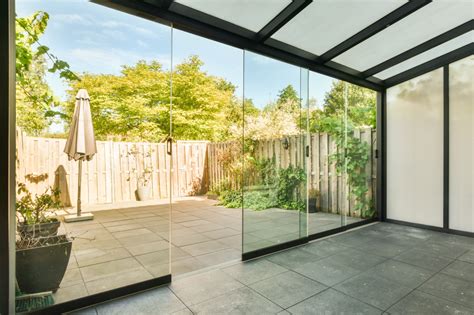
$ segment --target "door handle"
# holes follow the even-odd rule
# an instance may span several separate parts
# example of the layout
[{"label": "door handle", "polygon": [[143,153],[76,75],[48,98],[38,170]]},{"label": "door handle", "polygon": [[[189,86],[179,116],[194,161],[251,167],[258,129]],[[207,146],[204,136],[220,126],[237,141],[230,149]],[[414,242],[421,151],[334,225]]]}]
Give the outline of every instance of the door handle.
[{"label": "door handle", "polygon": [[309,145],[306,145],[305,150],[306,153],[306,157],[309,157],[310,155],[310,149]]}]

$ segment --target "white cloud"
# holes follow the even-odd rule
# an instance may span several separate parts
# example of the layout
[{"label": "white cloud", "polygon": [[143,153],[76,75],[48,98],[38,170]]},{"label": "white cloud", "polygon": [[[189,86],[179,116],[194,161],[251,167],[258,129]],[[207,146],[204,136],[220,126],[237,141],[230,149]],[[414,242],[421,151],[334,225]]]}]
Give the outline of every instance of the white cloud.
[{"label": "white cloud", "polygon": [[78,14],[55,14],[51,16],[50,20],[56,22],[68,23],[84,25],[84,26],[88,26],[93,25],[93,21],[89,18]]},{"label": "white cloud", "polygon": [[142,27],[139,27],[129,23],[121,22],[114,20],[109,20],[101,23],[101,27],[102,26],[106,28],[117,29],[126,29],[145,36],[153,36],[154,34],[155,33],[150,30]]}]

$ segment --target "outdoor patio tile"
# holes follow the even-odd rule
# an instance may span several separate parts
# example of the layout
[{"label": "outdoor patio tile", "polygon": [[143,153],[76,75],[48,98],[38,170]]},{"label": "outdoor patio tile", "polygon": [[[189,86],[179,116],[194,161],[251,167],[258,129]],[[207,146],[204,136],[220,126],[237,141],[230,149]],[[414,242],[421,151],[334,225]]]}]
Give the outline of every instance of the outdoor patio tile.
[{"label": "outdoor patio tile", "polygon": [[142,234],[135,236],[123,237],[119,239],[119,241],[122,245],[126,247],[130,246],[134,246],[137,244],[141,244],[160,241],[165,241],[160,236],[154,233],[145,233],[147,234]]},{"label": "outdoor patio tile", "polygon": [[249,288],[241,288],[236,290],[232,291],[225,295],[219,296],[210,300],[191,306],[191,309],[194,314],[239,314],[246,315],[276,314],[283,309],[269,301]]},{"label": "outdoor patio tile", "polygon": [[133,223],[128,223],[130,224],[118,225],[110,227],[106,227],[109,232],[119,232],[128,230],[132,230],[139,229],[143,227],[141,224]]},{"label": "outdoor patio tile", "polygon": [[203,233],[202,234],[212,239],[214,239],[218,240],[224,237],[232,236],[241,234],[241,232],[230,228],[223,228],[225,229],[220,229]]},{"label": "outdoor patio tile", "polygon": [[118,277],[119,278],[123,275],[135,270],[144,268],[138,262],[138,261],[132,258],[126,258],[124,259],[116,260],[99,264],[97,264],[80,268],[84,281],[88,282],[110,276]]},{"label": "outdoor patio tile", "polygon": [[106,249],[92,248],[88,249],[78,250],[75,253],[77,262],[80,267],[82,267],[94,264],[130,257],[130,253],[123,248],[119,247],[118,248]]},{"label": "outdoor patio tile", "polygon": [[265,259],[258,259],[245,262],[238,263],[232,266],[227,267],[222,269],[222,271],[233,277],[233,278],[246,285],[247,285],[266,279],[289,270],[277,264],[271,262]]},{"label": "outdoor patio tile", "polygon": [[168,234],[169,234],[170,230],[170,226],[169,223],[164,223],[166,224],[161,224],[157,225],[147,226],[146,228],[151,231],[155,233],[159,233],[162,232]]},{"label": "outdoor patio tile", "polygon": [[269,240],[262,240],[264,239],[249,243],[245,243],[244,246],[244,252],[250,252],[256,250],[274,245],[276,243]]},{"label": "outdoor patio tile", "polygon": [[276,263],[289,269],[294,269],[305,264],[305,263],[312,262],[318,260],[317,256],[304,251],[299,248],[294,248],[296,249],[291,249],[276,253],[269,256],[266,258],[270,261]]},{"label": "outdoor patio tile", "polygon": [[197,234],[193,235],[189,235],[174,237],[172,239],[172,244],[179,247],[185,246],[198,243],[209,241],[211,241],[211,239],[201,234]]},{"label": "outdoor patio tile", "polygon": [[330,315],[349,314],[370,315],[381,314],[381,310],[350,297],[332,289],[328,289],[293,306],[288,309],[290,313],[295,315],[304,314],[319,314]]},{"label": "outdoor patio tile", "polygon": [[139,268],[127,270],[119,273],[114,274],[94,280],[85,283],[89,294],[93,294],[102,292],[117,288],[144,281],[152,279],[154,277],[144,268],[139,266]]},{"label": "outdoor patio tile", "polygon": [[131,237],[141,235],[148,234],[152,234],[154,233],[145,228],[140,228],[136,229],[124,231],[112,233],[113,236],[118,239]]},{"label": "outdoor patio tile", "polygon": [[62,226],[69,232],[75,232],[87,230],[98,229],[103,228],[103,226],[98,222],[85,221],[81,222],[65,223],[63,221]]},{"label": "outdoor patio tile", "polygon": [[452,259],[444,257],[436,256],[429,252],[423,250],[417,249],[413,249],[400,254],[392,259],[400,261],[416,266],[438,272],[452,262]]},{"label": "outdoor patio tile", "polygon": [[283,308],[287,308],[298,303],[307,298],[327,288],[327,287],[315,281],[309,279],[291,271],[288,271],[255,283],[249,286],[249,287],[258,292]]},{"label": "outdoor patio tile", "polygon": [[470,250],[456,259],[467,262],[472,263],[474,264],[474,250]]},{"label": "outdoor patio tile", "polygon": [[347,249],[349,250],[344,251],[339,254],[334,255],[327,258],[329,262],[330,261],[344,265],[363,271],[367,270],[367,269],[376,265],[388,259],[387,258],[370,254],[362,251],[351,249]]},{"label": "outdoor patio tile", "polygon": [[234,235],[236,236],[225,237],[218,239],[219,242],[224,244],[228,246],[233,248],[240,249],[242,248],[242,235]]},{"label": "outdoor patio tile", "polygon": [[168,219],[160,218],[156,218],[151,219],[149,218],[145,218],[143,219],[136,219],[133,221],[144,227],[158,226],[161,225],[169,225],[169,223]]},{"label": "outdoor patio tile", "polygon": [[193,257],[184,251],[180,248],[175,246],[171,246],[171,260],[173,261],[184,258],[188,258]]},{"label": "outdoor patio tile", "polygon": [[183,222],[181,223],[180,224],[186,227],[193,227],[201,225],[209,224],[210,222],[205,220],[199,219],[196,220]]},{"label": "outdoor patio tile", "polygon": [[226,249],[225,245],[217,241],[213,240],[210,241],[184,246],[181,247],[182,250],[188,253],[193,256],[203,255],[221,250]]},{"label": "outdoor patio tile", "polygon": [[115,221],[102,223],[102,227],[103,226],[107,228],[122,225],[137,223],[132,219],[128,219],[126,220]]},{"label": "outdoor patio tile", "polygon": [[207,266],[213,266],[221,264],[227,262],[231,261],[240,260],[241,258],[241,251],[240,251],[233,249],[224,249],[218,251],[207,254],[196,256],[194,257],[197,259]]},{"label": "outdoor patio tile", "polygon": [[162,250],[164,249],[168,249],[170,245],[168,241],[160,240],[158,241],[151,242],[140,244],[130,245],[126,246],[126,249],[134,256]]},{"label": "outdoor patio tile", "polygon": [[242,284],[220,270],[213,270],[175,280],[170,286],[171,290],[187,305],[190,306],[221,295],[228,293],[228,292],[242,287]]},{"label": "outdoor patio tile", "polygon": [[417,287],[424,282],[430,278],[435,272],[401,262],[393,260],[388,260],[368,270],[367,273],[381,277],[391,281],[393,281],[405,286],[413,289]]},{"label": "outdoor patio tile", "polygon": [[191,229],[196,232],[201,233],[219,230],[224,228],[224,226],[219,224],[213,223],[208,223],[204,224],[195,226],[192,226]]},{"label": "outdoor patio tile", "polygon": [[348,250],[348,247],[344,246],[341,244],[336,243],[327,241],[328,240],[320,240],[322,241],[317,241],[309,243],[301,247],[300,246],[301,250],[308,252],[314,255],[319,258],[323,258]]},{"label": "outdoor patio tile", "polygon": [[401,285],[392,281],[366,273],[364,273],[347,280],[333,287],[337,290],[380,309],[385,310],[409,293],[412,289]]},{"label": "outdoor patio tile", "polygon": [[82,276],[80,270],[76,268],[77,269],[67,269],[61,282],[60,287],[63,288],[79,284],[83,284],[83,281]]},{"label": "outdoor patio tile", "polygon": [[420,285],[419,290],[463,305],[470,308],[474,309],[474,282],[457,278],[447,275],[439,273],[434,276],[426,282],[421,286]]},{"label": "outdoor patio tile", "polygon": [[85,286],[83,282],[70,286],[64,287],[60,287],[57,292],[53,294],[53,297],[56,304],[80,298],[88,295],[88,291],[87,291]]},{"label": "outdoor patio tile", "polygon": [[172,220],[174,222],[181,223],[189,221],[199,220],[200,218],[195,216],[186,214],[184,215],[176,215],[175,211],[174,213],[173,211]]},{"label": "outdoor patio tile", "polygon": [[171,262],[171,271],[173,275],[177,275],[182,274],[193,272],[204,268],[208,266],[206,265],[197,259],[191,256],[189,256],[189,257],[177,259]]},{"label": "outdoor patio tile", "polygon": [[473,314],[473,310],[459,304],[428,294],[416,290],[405,297],[389,309],[388,312],[393,315],[418,315],[422,314],[437,315],[445,315],[449,314],[456,315],[464,315]]},{"label": "outdoor patio tile", "polygon": [[85,240],[82,242],[73,241],[73,250],[76,251],[84,249],[89,249],[93,248],[102,249],[110,249],[114,248],[123,247],[122,246],[119,241],[115,239],[99,240],[95,240],[91,239],[93,240]]},{"label": "outdoor patio tile", "polygon": [[99,315],[126,314],[170,314],[187,308],[173,293],[168,287],[162,287],[154,289],[106,303],[95,306]]},{"label": "outdoor patio tile", "polygon": [[104,240],[109,240],[114,238],[112,234],[104,228],[100,228],[98,229],[94,229],[86,230],[71,232],[70,231],[69,236],[73,238],[75,242],[86,242],[92,240],[97,240],[95,241]]},{"label": "outdoor patio tile", "polygon": [[342,233],[344,234],[334,236],[329,239],[330,241],[337,242],[345,246],[354,247],[358,247],[365,244],[370,242],[373,241],[373,237],[355,234],[354,232],[350,232],[346,233]]},{"label": "outdoor patio tile", "polygon": [[169,263],[169,250],[165,249],[163,250],[157,251],[141,255],[135,256],[135,259],[139,261],[145,267],[154,265],[158,264],[160,265]]},{"label": "outdoor patio tile", "polygon": [[329,286],[332,286],[345,280],[361,272],[359,270],[346,265],[335,262],[329,259],[330,257],[316,261],[307,263],[296,268],[295,271],[307,277]]},{"label": "outdoor patio tile", "polygon": [[440,272],[444,274],[445,274],[465,280],[469,281],[474,282],[474,264],[466,262],[460,261],[455,261],[449,265],[444,269]]}]

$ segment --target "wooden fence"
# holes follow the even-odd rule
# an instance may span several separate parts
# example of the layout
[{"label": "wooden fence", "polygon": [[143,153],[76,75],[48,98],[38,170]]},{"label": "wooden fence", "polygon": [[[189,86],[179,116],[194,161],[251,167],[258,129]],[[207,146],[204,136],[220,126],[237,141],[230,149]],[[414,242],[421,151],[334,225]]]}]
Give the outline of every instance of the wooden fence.
[{"label": "wooden fence", "polygon": [[[136,200],[137,175],[144,165],[151,166],[151,198],[156,199],[167,198],[171,192],[175,196],[182,196],[205,193],[208,189],[226,181],[237,187],[239,178],[234,178],[223,160],[223,154],[240,155],[240,147],[232,143],[210,143],[206,141],[179,141],[173,145],[173,160],[166,154],[166,143],[142,143],[97,141],[98,152],[91,162],[84,162],[82,200],[84,204],[100,204]],[[285,139],[276,139],[259,142],[256,149],[256,158],[265,159],[274,159],[277,168],[285,168],[291,165],[306,166],[310,188],[316,189],[320,191],[319,206],[323,211],[339,213],[351,213],[355,203],[350,196],[350,188],[344,175],[337,174],[334,163],[330,163],[330,158],[338,149],[332,136],[326,133],[310,134],[309,138],[292,136]],[[64,205],[75,205],[77,193],[78,162],[70,161],[63,152],[66,139],[27,137],[23,132],[17,130],[17,181],[26,183],[32,193],[42,193],[48,186],[59,187],[62,193],[61,197]],[[366,129],[354,132],[356,137],[370,144],[371,152],[366,168],[367,184],[370,196],[375,196],[376,163],[375,156],[376,130]],[[150,152],[149,156],[137,157],[129,154],[134,148],[143,153]],[[305,158],[305,146],[309,139],[310,158]],[[233,149],[229,152],[231,145]]]},{"label": "wooden fence", "polygon": [[[175,196],[183,196],[202,192],[206,186],[206,154],[208,141],[179,141],[173,145],[173,160],[166,154],[166,143],[138,143],[103,141],[97,141],[97,153],[92,160],[83,164],[82,191],[81,199],[84,204],[100,204],[136,200],[135,192],[137,185],[137,177],[144,165],[153,167],[150,175],[151,187],[151,198],[156,199],[167,198],[171,192]],[[22,131],[17,131],[17,181],[24,182],[33,194],[44,192],[48,186],[60,187],[62,200],[65,205],[75,205],[77,196],[78,163],[74,161],[69,161],[63,150],[65,145],[66,139],[28,137]],[[140,152],[150,152],[149,156],[128,154],[135,148]]]},{"label": "wooden fence", "polygon": [[[308,185],[310,189],[316,189],[321,193],[317,204],[324,212],[341,213],[356,215],[353,211],[354,207],[354,200],[350,195],[350,188],[347,183],[347,177],[343,174],[338,174],[334,162],[330,162],[330,156],[338,151],[334,137],[326,133],[316,133],[306,137],[294,136],[283,139],[274,139],[259,142],[256,149],[255,158],[262,159],[274,159],[277,168],[286,168],[290,165],[301,167],[305,165],[308,176]],[[215,187],[224,182],[229,182],[234,186],[238,186],[222,162],[222,156],[229,147],[236,144],[228,143],[212,143],[208,145],[209,177],[210,188]],[[375,157],[376,143],[376,131],[371,129],[356,130],[354,136],[369,144],[370,150],[369,160],[366,166],[367,184],[369,197],[375,197],[376,177],[376,161]],[[309,146],[310,154],[309,158],[305,158],[305,149],[307,140]]]}]

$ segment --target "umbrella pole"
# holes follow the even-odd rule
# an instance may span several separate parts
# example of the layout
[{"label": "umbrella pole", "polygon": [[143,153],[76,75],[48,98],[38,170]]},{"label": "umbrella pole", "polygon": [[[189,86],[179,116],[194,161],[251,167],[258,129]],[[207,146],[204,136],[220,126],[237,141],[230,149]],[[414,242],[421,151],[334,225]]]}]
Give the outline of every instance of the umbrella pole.
[{"label": "umbrella pole", "polygon": [[80,221],[91,220],[94,218],[93,214],[89,212],[87,212],[83,214],[81,213],[82,209],[81,204],[81,192],[82,172],[82,168],[83,160],[81,159],[77,162],[79,162],[78,169],[78,188],[77,203],[77,207],[76,214],[74,214],[68,215],[64,217],[65,222],[69,223],[70,222]]},{"label": "umbrella pole", "polygon": [[78,217],[81,216],[81,190],[82,172],[82,159],[79,160],[78,179],[78,185],[77,210],[77,215]]}]

